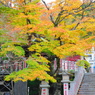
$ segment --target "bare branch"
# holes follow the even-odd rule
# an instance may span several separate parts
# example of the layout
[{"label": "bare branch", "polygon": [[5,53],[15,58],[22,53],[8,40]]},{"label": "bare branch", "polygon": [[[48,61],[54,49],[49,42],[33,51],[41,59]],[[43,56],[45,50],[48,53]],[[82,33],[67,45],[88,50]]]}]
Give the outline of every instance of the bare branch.
[{"label": "bare branch", "polygon": [[55,26],[57,26],[59,21],[60,21],[60,18],[62,14],[65,10],[61,10],[58,15],[55,21]]},{"label": "bare branch", "polygon": [[54,25],[54,22],[55,24],[53,17],[51,13],[50,15],[50,19]]},{"label": "bare branch", "polygon": [[[44,0],[42,0],[43,3],[47,9],[48,10],[50,10],[50,8],[49,8]],[[50,15],[50,19],[54,25],[54,22],[55,24],[53,17],[51,13]]]},{"label": "bare branch", "polygon": [[50,10],[45,1],[43,0],[42,1],[43,3],[47,9],[48,10]]},{"label": "bare branch", "polygon": [[[73,14],[77,13],[81,11],[85,11],[91,4],[95,3],[95,2],[90,2],[87,6],[79,10],[75,9],[74,8],[75,12],[73,13],[69,13],[65,16],[58,22],[57,21],[58,24],[62,22],[64,19],[70,15],[75,15]],[[81,4],[81,6],[82,6],[82,5]],[[77,11],[76,12],[76,10],[77,10]]]},{"label": "bare branch", "polygon": [[1,0],[0,2],[3,6],[11,8],[10,7],[10,6],[7,5],[9,4],[4,4]]},{"label": "bare branch", "polygon": [[80,20],[72,30],[74,30],[79,26],[80,22],[84,17],[84,10],[82,13],[82,16]]}]

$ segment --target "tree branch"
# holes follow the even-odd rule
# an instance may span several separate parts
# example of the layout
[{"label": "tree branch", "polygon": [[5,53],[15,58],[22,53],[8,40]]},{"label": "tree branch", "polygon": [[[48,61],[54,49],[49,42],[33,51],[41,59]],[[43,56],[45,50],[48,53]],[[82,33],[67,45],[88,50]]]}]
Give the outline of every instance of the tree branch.
[{"label": "tree branch", "polygon": [[42,1],[43,3],[47,9],[48,10],[50,10],[45,1],[43,0]]},{"label": "tree branch", "polygon": [[82,13],[82,16],[80,20],[72,30],[74,30],[79,26],[80,22],[84,17],[84,10]]},{"label": "tree branch", "polygon": [[[43,0],[42,1],[43,3],[47,9],[48,10],[50,10],[45,1]],[[54,25],[54,22],[55,24],[53,17],[51,13],[50,15],[50,19]]]},{"label": "tree branch", "polygon": [[1,0],[0,2],[3,6],[11,8],[10,7],[10,5],[9,7],[6,3],[5,5]]},{"label": "tree branch", "polygon": [[[62,22],[64,19],[70,15],[74,15],[74,14],[79,12],[82,11],[83,11],[87,8],[93,3],[95,3],[95,2],[90,2],[87,6],[79,10],[75,9],[74,8],[75,12],[73,13],[69,13],[65,16],[58,22],[57,21],[58,24]],[[82,4],[81,6],[83,6]],[[76,12],[76,10],[77,10],[77,11]]]}]

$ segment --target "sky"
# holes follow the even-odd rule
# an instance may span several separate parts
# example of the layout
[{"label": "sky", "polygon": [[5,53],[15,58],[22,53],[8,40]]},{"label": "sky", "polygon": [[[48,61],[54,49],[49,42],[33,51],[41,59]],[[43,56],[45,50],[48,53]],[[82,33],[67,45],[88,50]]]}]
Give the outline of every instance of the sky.
[{"label": "sky", "polygon": [[[56,0],[43,0],[47,3],[50,3],[51,2]],[[92,0],[94,1],[95,1],[95,0]],[[83,0],[81,0],[81,1],[82,1]]]},{"label": "sky", "polygon": [[56,0],[43,0],[47,3],[50,3],[51,2]]}]

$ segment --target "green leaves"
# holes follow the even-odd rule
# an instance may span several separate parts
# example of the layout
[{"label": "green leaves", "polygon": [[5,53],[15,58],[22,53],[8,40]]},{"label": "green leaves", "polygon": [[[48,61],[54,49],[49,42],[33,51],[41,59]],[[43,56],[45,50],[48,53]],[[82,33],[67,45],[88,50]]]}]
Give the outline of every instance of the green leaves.
[{"label": "green leaves", "polygon": [[40,55],[32,54],[32,56],[28,58],[26,62],[28,63],[26,64],[29,64],[31,66],[36,65],[34,66],[40,65],[44,65],[48,67],[48,65],[47,65],[49,62],[49,60],[48,60],[44,57]]},{"label": "green leaves", "polygon": [[10,81],[8,80],[19,81],[17,80],[25,81],[29,80],[34,81],[32,80],[38,79],[42,81],[43,80],[47,81],[48,83],[48,81],[55,82],[57,81],[46,72],[47,71],[51,71],[49,69],[49,65],[48,67],[47,63],[44,63],[49,61],[45,58],[41,56],[37,56],[33,55],[26,60],[26,61],[28,65],[28,68],[26,68],[17,72],[14,72],[9,75],[5,77],[5,80]]},{"label": "green leaves", "polygon": [[[47,63],[52,63],[53,60],[52,56],[56,56],[60,58],[66,58],[67,56],[76,55],[83,55],[86,50],[91,48],[92,44],[90,36],[94,35],[95,28],[95,19],[93,18],[94,14],[92,13],[90,18],[88,20],[88,15],[90,11],[90,6],[86,9],[87,5],[81,6],[82,4],[83,3],[79,0],[70,0],[66,0],[66,4],[61,3],[60,4],[61,0],[57,0],[53,6],[51,5],[49,10],[43,6],[39,4],[38,5],[39,0],[33,0],[29,2],[27,0],[23,4],[23,0],[15,0],[15,3],[16,1],[18,5],[16,5],[15,9],[8,8],[4,7],[0,7],[0,12],[7,15],[4,15],[6,19],[2,22],[4,22],[2,26],[2,27],[6,28],[2,30],[7,30],[7,32],[5,32],[1,30],[2,34],[1,32],[0,35],[5,39],[0,39],[1,45],[1,50],[0,54],[4,56],[10,52],[20,57],[24,56],[27,59],[26,62],[28,64],[28,68],[25,69],[21,71],[12,73],[11,75],[6,78],[8,79],[12,79],[15,81],[20,80],[25,81],[30,80],[34,80],[36,79],[49,81],[50,80],[54,82],[55,82],[54,78],[53,78],[46,72],[49,71],[51,72]],[[79,62],[78,65],[80,65],[85,66],[82,64],[86,63],[89,67],[88,63],[84,62]],[[46,55],[46,59],[42,54],[42,53]],[[47,59],[51,59],[51,62],[48,60]],[[95,36],[94,39],[92,36],[93,41],[94,41]]]},{"label": "green leaves", "polygon": [[34,4],[36,4],[41,1],[39,0],[33,0],[32,3]]},{"label": "green leaves", "polygon": [[90,67],[90,63],[85,60],[79,60],[76,64],[77,66],[81,66],[85,68],[86,68]]},{"label": "green leaves", "polygon": [[20,56],[24,56],[25,54],[25,52],[23,48],[19,46],[15,46],[14,50],[13,51],[14,54]]},{"label": "green leaves", "polygon": [[19,46],[9,45],[6,47],[6,45],[2,45],[0,54],[1,56],[5,56],[8,52],[11,52],[18,56],[25,56],[25,52],[23,48]]},{"label": "green leaves", "polygon": [[44,70],[39,70],[38,68],[34,69],[28,68],[26,68],[20,71],[11,73],[11,74],[6,76],[5,79],[7,81],[12,80],[16,82],[17,81],[22,80],[20,81],[25,81],[29,80],[34,81],[35,79],[42,80],[40,81],[44,80],[48,82],[49,82],[49,80],[52,82],[56,82],[56,80],[45,72]]}]

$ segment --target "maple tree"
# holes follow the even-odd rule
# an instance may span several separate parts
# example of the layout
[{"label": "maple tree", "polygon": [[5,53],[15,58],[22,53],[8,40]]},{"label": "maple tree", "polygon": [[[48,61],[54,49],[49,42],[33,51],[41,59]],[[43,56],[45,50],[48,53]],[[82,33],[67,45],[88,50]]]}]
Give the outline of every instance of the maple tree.
[{"label": "maple tree", "polygon": [[85,60],[79,60],[76,64],[79,66],[84,66],[82,67],[86,68],[90,67],[90,63]]},{"label": "maple tree", "polygon": [[[4,18],[7,22],[2,23],[1,30],[0,28],[1,34],[4,39],[0,39],[1,45],[1,49],[0,54],[1,56],[5,56],[9,54],[13,54],[14,58],[18,56],[18,58],[26,58],[26,62],[28,65],[28,67],[20,71],[11,73],[10,75],[6,77],[6,81],[11,79],[15,81],[22,80],[22,81],[33,80],[37,79],[42,80],[56,82],[56,81],[52,76],[56,78],[58,71],[57,73],[59,66],[59,59],[61,58],[65,58],[69,56],[77,55],[84,56],[86,50],[91,49],[92,46],[94,46],[95,40],[95,13],[94,15],[95,9],[95,2],[84,3],[79,0],[57,0],[53,3],[47,4],[42,0],[43,4],[38,2],[40,1],[38,0],[18,0],[12,1],[8,0],[7,2],[10,2],[9,1],[15,5],[13,6],[9,6],[9,4],[0,0],[0,1],[4,6],[0,7],[1,11],[0,10],[1,14],[5,14],[7,18]],[[57,64],[58,66],[56,71],[53,70],[52,66],[53,61],[56,56],[57,60]]]}]

